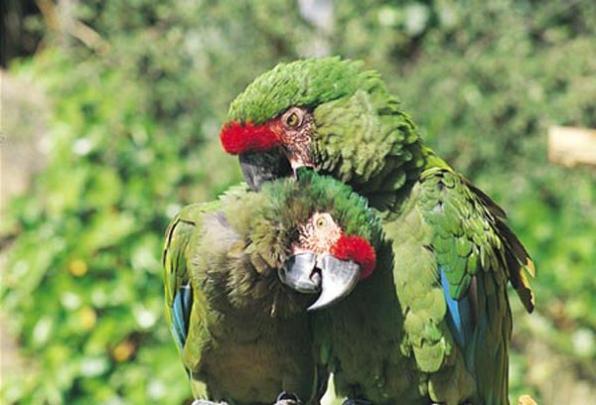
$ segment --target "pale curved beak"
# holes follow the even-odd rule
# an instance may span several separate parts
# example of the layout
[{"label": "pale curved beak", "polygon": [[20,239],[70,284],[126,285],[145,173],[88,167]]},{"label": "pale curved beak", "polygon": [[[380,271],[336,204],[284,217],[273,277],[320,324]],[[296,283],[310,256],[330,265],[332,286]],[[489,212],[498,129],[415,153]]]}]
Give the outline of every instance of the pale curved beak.
[{"label": "pale curved beak", "polygon": [[356,262],[341,260],[328,254],[318,256],[310,252],[303,252],[292,256],[287,261],[284,267],[279,273],[280,280],[289,287],[301,293],[312,294],[320,292],[319,298],[307,309],[310,311],[324,308],[337,302],[352,292],[360,277],[360,267]]},{"label": "pale curved beak", "polygon": [[308,309],[310,311],[324,308],[333,304],[350,294],[358,282],[360,275],[360,267],[357,263],[338,259],[331,255],[327,254],[319,257],[317,261],[317,266],[321,271],[322,282],[321,287],[321,293],[319,297]]}]

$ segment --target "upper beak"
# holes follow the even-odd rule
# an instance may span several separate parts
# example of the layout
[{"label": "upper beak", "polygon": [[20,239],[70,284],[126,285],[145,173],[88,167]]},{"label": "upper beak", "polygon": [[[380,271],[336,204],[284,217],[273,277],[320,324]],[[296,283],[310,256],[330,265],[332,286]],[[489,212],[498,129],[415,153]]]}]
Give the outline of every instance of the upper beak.
[{"label": "upper beak", "polygon": [[319,298],[307,309],[312,310],[320,309],[336,303],[351,292],[360,278],[360,267],[356,262],[341,260],[329,254],[316,256],[311,252],[297,254],[291,257],[279,274],[282,282],[297,291],[304,293],[315,293],[321,291]]},{"label": "upper beak", "polygon": [[321,293],[319,297],[307,310],[312,310],[324,308],[340,300],[345,296],[349,295],[358,282],[360,275],[360,266],[356,263],[352,261],[347,261],[338,259],[331,255],[328,254],[318,257],[317,263],[317,267],[321,269],[322,284],[321,289]]}]

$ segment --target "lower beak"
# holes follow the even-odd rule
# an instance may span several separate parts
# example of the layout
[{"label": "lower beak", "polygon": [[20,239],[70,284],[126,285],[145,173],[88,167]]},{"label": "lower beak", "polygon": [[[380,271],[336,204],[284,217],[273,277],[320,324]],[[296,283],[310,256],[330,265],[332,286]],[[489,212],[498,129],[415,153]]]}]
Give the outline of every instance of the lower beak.
[{"label": "lower beak", "polygon": [[360,266],[352,261],[346,261],[338,259],[331,255],[327,254],[318,257],[311,252],[295,254],[288,260],[279,275],[282,282],[298,292],[305,293],[314,293],[321,292],[318,298],[307,310],[321,309],[337,302],[350,293],[358,282],[360,275]]},{"label": "lower beak", "polygon": [[317,272],[315,268],[316,264],[316,257],[314,253],[306,252],[294,255],[288,259],[281,271],[279,272],[279,276],[282,283],[299,292],[308,294],[320,292],[321,288],[321,277],[320,272]]},{"label": "lower beak", "polygon": [[245,180],[251,189],[256,191],[260,190],[261,186],[265,181],[269,181],[288,176],[292,174],[292,170],[287,159],[281,150],[278,148],[273,150],[265,152],[246,153],[239,156],[240,165]]}]

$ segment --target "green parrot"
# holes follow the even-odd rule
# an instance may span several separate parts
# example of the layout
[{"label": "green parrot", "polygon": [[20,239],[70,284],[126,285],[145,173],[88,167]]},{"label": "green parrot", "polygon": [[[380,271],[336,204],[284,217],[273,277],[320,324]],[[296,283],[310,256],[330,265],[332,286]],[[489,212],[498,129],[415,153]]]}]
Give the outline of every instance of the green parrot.
[{"label": "green parrot", "polygon": [[[284,179],[268,183],[259,193],[251,192],[246,185],[235,186],[215,202],[186,206],[173,220],[166,231],[163,261],[167,317],[184,365],[189,374],[197,404],[211,404],[219,400],[231,404],[270,404],[278,400],[277,404],[317,403],[327,383],[327,372],[318,372],[307,308],[329,305],[341,298],[326,284],[344,285],[346,279],[353,284],[371,274],[376,262],[375,244],[380,240],[381,226],[364,199],[344,184],[332,178],[307,172],[298,180]],[[317,295],[324,288],[329,293]]]},{"label": "green parrot", "polygon": [[[302,172],[307,168],[339,179],[367,198],[380,217],[390,252],[379,254],[378,269],[370,279],[360,283],[346,299],[316,315],[315,338],[320,342],[322,359],[334,374],[336,391],[351,403],[397,404],[440,403],[508,404],[508,355],[512,326],[512,317],[506,289],[509,280],[528,312],[534,309],[534,297],[528,279],[535,276],[535,268],[527,251],[507,225],[505,212],[485,194],[453,169],[424,144],[415,125],[375,71],[363,69],[362,63],[331,57],[305,60],[279,65],[257,78],[232,103],[219,137],[225,151],[238,156],[247,183],[255,190],[267,181]],[[334,292],[341,295],[342,286],[335,285]]]}]

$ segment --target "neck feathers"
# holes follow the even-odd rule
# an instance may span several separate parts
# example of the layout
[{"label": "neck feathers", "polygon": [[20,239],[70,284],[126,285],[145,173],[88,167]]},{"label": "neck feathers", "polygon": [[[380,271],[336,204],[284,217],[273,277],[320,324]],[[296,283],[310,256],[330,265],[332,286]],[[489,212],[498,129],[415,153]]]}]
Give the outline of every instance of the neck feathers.
[{"label": "neck feathers", "polygon": [[428,157],[433,153],[423,145],[415,126],[408,116],[400,110],[399,102],[383,88],[376,87],[368,91],[358,90],[352,96],[325,103],[316,108],[314,112],[318,138],[315,143],[315,161],[324,162],[319,169],[349,184],[359,193],[367,197],[372,207],[383,210],[397,206],[427,164]]}]

